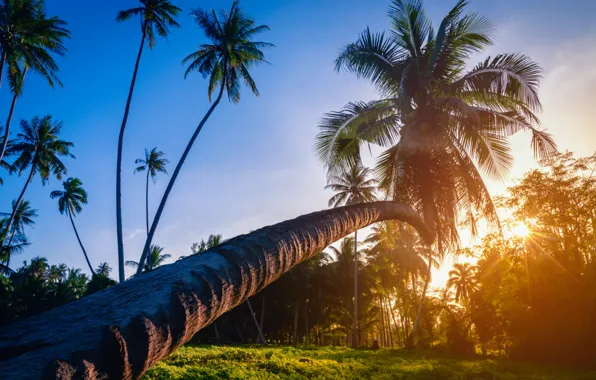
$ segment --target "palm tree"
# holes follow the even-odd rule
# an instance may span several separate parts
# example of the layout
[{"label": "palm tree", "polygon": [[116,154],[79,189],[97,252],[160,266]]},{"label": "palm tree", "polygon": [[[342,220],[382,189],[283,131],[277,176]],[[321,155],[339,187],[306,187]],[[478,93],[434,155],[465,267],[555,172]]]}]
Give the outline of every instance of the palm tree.
[{"label": "palm tree", "polygon": [[[156,245],[152,245],[151,248],[150,258],[144,266],[143,271],[148,272],[164,264],[165,260],[171,258],[171,254],[162,254],[164,248],[160,246]],[[139,263],[135,261],[126,261],[126,265],[135,268],[139,267]],[[151,267],[149,263],[152,263]]]},{"label": "palm tree", "polygon": [[91,264],[87,253],[82,243],[75,225],[73,217],[82,211],[82,205],[87,205],[87,192],[83,189],[81,180],[77,178],[69,178],[63,182],[64,191],[56,190],[51,192],[50,197],[53,199],[58,198],[58,204],[60,213],[62,214],[66,213],[69,218],[78,241],[90,270],[91,274],[95,273],[95,272]]},{"label": "palm tree", "polygon": [[122,220],[121,195],[121,183],[122,155],[124,134],[129,114],[133,94],[143,49],[147,40],[150,50],[155,46],[155,34],[165,38],[169,35],[169,28],[173,27],[177,28],[181,25],[174,19],[182,10],[174,5],[168,0],[139,0],[141,4],[138,7],[120,11],[117,16],[116,20],[120,22],[128,20],[134,17],[139,17],[142,37],[136,60],[123,118],[118,138],[117,159],[116,198],[117,224],[118,258],[119,282],[125,281],[124,266],[124,254]]},{"label": "palm tree", "polygon": [[70,33],[65,27],[67,23],[57,17],[46,17],[43,1],[39,0],[2,0],[0,4],[0,86],[2,81],[5,65],[8,69],[7,73],[13,97],[5,128],[0,155],[0,162],[5,154],[9,138],[11,122],[17,99],[21,94],[25,75],[30,69],[42,75],[51,87],[62,84],[56,75],[58,67],[51,54],[63,56],[67,50],[61,41],[70,37]]},{"label": "palm tree", "polygon": [[[25,235],[18,233],[13,235],[12,235],[10,239],[5,245],[0,248],[0,261],[4,263],[0,265],[0,273],[3,273],[8,276],[13,272],[10,268],[10,258],[15,255],[22,253],[29,244]],[[0,229],[3,224],[4,223],[0,223]]]},{"label": "palm tree", "polygon": [[[364,167],[359,163],[351,165],[352,166],[336,175],[330,175],[329,182],[325,189],[330,189],[337,193],[328,202],[328,207],[339,207],[339,206],[370,202],[376,200],[375,192],[377,183],[376,180],[369,178],[371,175],[370,169]],[[352,342],[352,347],[357,347],[358,327],[358,264],[357,231],[354,234],[354,297],[354,312]]]},{"label": "palm tree", "polygon": [[18,156],[13,164],[14,168],[20,175],[30,167],[29,175],[23,188],[16,202],[4,231],[9,231],[13,223],[16,213],[26,191],[28,186],[35,175],[38,174],[44,186],[47,182],[52,174],[60,180],[64,174],[67,174],[67,170],[59,157],[74,157],[70,152],[73,143],[59,139],[59,134],[62,127],[62,122],[53,121],[49,115],[42,118],[34,117],[31,121],[21,120],[21,133],[17,134],[17,139],[11,146],[9,154]]},{"label": "palm tree", "polygon": [[[0,212],[0,217],[3,218],[0,222],[0,227],[7,235],[3,236],[3,240],[8,237],[7,247],[12,247],[20,252],[18,247],[23,247],[27,245],[25,240],[24,242],[21,237],[16,240],[17,245],[13,247],[12,243],[16,236],[24,236],[24,228],[34,226],[35,222],[34,218],[38,217],[37,210],[32,208],[29,201],[24,200],[17,206],[16,201],[12,200],[12,211],[9,213]],[[8,220],[14,211],[14,218],[10,229],[7,228]],[[8,266],[10,262],[10,254],[6,254],[6,265]],[[11,248],[8,249],[7,253],[10,253]]]},{"label": "palm tree", "polygon": [[390,198],[411,204],[423,216],[432,232],[437,234],[437,250],[440,254],[459,245],[458,216],[472,213],[485,218],[494,226],[499,226],[494,204],[483,181],[482,174],[498,178],[510,168],[513,159],[507,137],[521,130],[531,131],[533,152],[538,156],[551,154],[557,149],[550,135],[536,128],[538,121],[535,113],[541,109],[537,91],[541,75],[541,68],[526,56],[519,54],[500,54],[485,60],[466,73],[466,64],[471,55],[481,51],[491,43],[492,25],[489,20],[474,13],[466,13],[466,0],[460,0],[442,21],[435,33],[419,0],[393,0],[389,13],[393,29],[389,36],[365,30],[355,42],[345,47],[336,60],[336,70],[343,68],[371,81],[380,92],[382,100],[350,103],[341,111],[328,113],[322,121],[316,143],[317,154],[332,173],[360,159],[360,147],[373,143],[388,149],[380,155],[376,168],[381,186]]},{"label": "palm tree", "polygon": [[[386,220],[395,219],[412,224],[428,242],[434,240],[420,216],[410,206],[393,202],[375,202],[320,211],[256,230],[229,240],[217,249],[179,261],[125,283],[119,284],[109,291],[95,294],[91,303],[86,299],[73,302],[19,322],[18,328],[14,325],[0,327],[0,351],[11,352],[30,343],[27,355],[13,355],[2,362],[3,375],[7,378],[35,378],[80,373],[93,366],[95,376],[138,378],[154,364],[170,354],[221,315],[262,290],[298,264],[312,258],[334,242],[368,225]],[[172,331],[163,339],[154,339],[156,328],[163,332]],[[148,289],[156,289],[151,298],[138,298]],[[56,352],[60,352],[61,361],[59,366],[50,366],[56,362]],[[118,321],[118,329],[114,328],[114,321]],[[120,342],[111,345],[105,342]]]},{"label": "palm tree", "polygon": [[190,63],[186,70],[185,77],[193,71],[197,71],[205,77],[209,76],[208,95],[210,101],[214,91],[219,85],[219,94],[197,127],[186,147],[174,171],[163,196],[154,219],[140,260],[139,273],[147,255],[158,224],[170,193],[182,167],[194,143],[205,124],[219,103],[225,90],[231,102],[238,103],[240,99],[240,89],[242,80],[257,97],[259,92],[249,70],[254,66],[265,61],[263,52],[259,49],[274,46],[269,43],[251,40],[254,36],[270,28],[265,25],[255,26],[255,21],[247,17],[238,5],[238,1],[234,0],[233,4],[229,12],[221,11],[218,17],[214,11],[208,11],[198,8],[190,13],[212,44],[202,44],[198,50],[185,58],[182,63]]},{"label": "palm tree", "polygon": [[102,264],[101,262],[95,271],[95,274],[98,275],[106,277],[108,277],[112,270],[111,266],[106,262],[103,262]]},{"label": "palm tree", "polygon": [[149,151],[145,150],[145,159],[139,159],[135,160],[135,164],[142,164],[135,169],[134,173],[146,171],[147,172],[146,185],[146,223],[147,235],[149,232],[149,214],[148,210],[149,186],[149,178],[151,178],[155,184],[155,178],[159,172],[167,174],[166,165],[170,162],[166,159],[161,157],[165,156],[162,151],[158,151],[156,147]]},{"label": "palm tree", "polygon": [[210,249],[225,242],[222,234],[210,234],[206,242],[202,239],[200,243],[193,243],[191,247],[192,254],[199,254],[205,252]]},{"label": "palm tree", "polygon": [[470,296],[478,289],[478,285],[476,277],[476,268],[468,263],[455,263],[453,268],[449,273],[449,278],[446,284],[448,289],[455,288],[455,302],[467,302]]}]

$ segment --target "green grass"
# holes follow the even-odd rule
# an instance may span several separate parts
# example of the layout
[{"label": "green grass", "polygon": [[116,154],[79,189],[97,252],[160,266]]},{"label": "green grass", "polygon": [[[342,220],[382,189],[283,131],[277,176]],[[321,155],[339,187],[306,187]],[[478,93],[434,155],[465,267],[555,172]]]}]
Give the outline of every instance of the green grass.
[{"label": "green grass", "polygon": [[157,364],[145,375],[145,379],[308,379],[342,380],[355,379],[405,379],[502,380],[534,379],[547,380],[596,379],[596,372],[578,372],[567,369],[528,365],[501,359],[457,359],[430,353],[418,353],[399,349],[372,351],[335,347],[307,348],[247,346],[185,346],[165,360]]}]

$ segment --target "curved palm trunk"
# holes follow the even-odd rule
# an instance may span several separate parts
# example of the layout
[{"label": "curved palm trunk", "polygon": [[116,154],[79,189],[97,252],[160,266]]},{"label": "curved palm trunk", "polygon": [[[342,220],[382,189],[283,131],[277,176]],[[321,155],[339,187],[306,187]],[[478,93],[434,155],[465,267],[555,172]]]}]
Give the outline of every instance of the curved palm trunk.
[{"label": "curved palm trunk", "polygon": [[73,228],[77,239],[80,246],[84,254],[85,258],[90,270],[92,277],[94,273],[95,273],[92,265],[91,264],[86,251],[82,243],[75,225],[71,212],[67,208],[67,213],[71,222]]},{"label": "curved palm trunk", "polygon": [[143,31],[142,38],[137,57],[125,109],[118,140],[117,157],[116,199],[117,227],[118,261],[118,267],[119,281],[121,282],[125,281],[124,262],[123,230],[122,221],[121,188],[121,176],[122,160],[123,140],[133,94],[145,40],[146,36],[146,28],[143,26]]},{"label": "curved palm trunk", "polygon": [[358,334],[358,261],[357,238],[357,230],[354,233],[354,312],[353,321],[352,344],[352,348],[356,348],[358,344],[358,338],[357,340]]},{"label": "curved palm trunk", "polygon": [[[202,254],[189,257],[76,301],[11,325],[0,327],[0,372],[7,378],[80,378],[137,379],[153,365],[193,337],[195,333],[264,288],[300,263],[311,258],[335,241],[359,229],[384,220],[396,219],[412,224],[428,242],[433,239],[421,218],[407,205],[391,202],[373,202],[320,211],[260,229],[232,239]],[[143,297],[148,288],[152,290],[152,297]]]},{"label": "curved palm trunk", "polygon": [[[6,226],[4,237],[8,236],[8,233],[14,221],[18,208],[31,181],[33,177],[35,172],[35,168],[37,159],[34,158],[31,168],[31,170],[26,182],[19,196],[11,213],[10,217]],[[1,246],[4,246],[4,241],[3,239]]]},{"label": "curved palm trunk", "polygon": [[[201,121],[187,145],[187,146],[174,171],[163,196],[151,226],[139,263],[140,264],[139,268],[142,268],[150,249],[151,243],[167,201],[167,200],[179,173],[193,145],[204,125],[221,100],[225,87],[225,79],[222,83],[220,91],[215,101],[211,106]],[[141,269],[137,269],[137,274],[141,273]]]}]

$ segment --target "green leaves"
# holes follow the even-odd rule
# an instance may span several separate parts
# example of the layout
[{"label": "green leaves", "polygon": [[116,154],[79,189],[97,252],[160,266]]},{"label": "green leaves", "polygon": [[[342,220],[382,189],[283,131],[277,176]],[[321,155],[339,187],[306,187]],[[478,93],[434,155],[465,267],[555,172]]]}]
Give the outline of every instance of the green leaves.
[{"label": "green leaves", "polygon": [[86,190],[83,189],[81,180],[77,178],[68,178],[63,184],[64,191],[52,191],[50,195],[52,199],[58,198],[59,210],[61,214],[68,213],[74,217],[75,216],[82,211],[82,206],[88,203]]},{"label": "green leaves", "polygon": [[246,17],[235,0],[229,12],[221,11],[217,15],[213,9],[209,12],[199,8],[192,11],[191,15],[210,41],[210,44],[202,44],[197,51],[187,56],[182,63],[189,64],[185,73],[185,79],[192,71],[197,71],[205,77],[209,77],[208,95],[211,102],[213,93],[220,85],[226,90],[229,101],[236,103],[240,101],[241,80],[258,97],[259,92],[255,82],[250,73],[250,68],[257,64],[265,62],[264,55],[261,49],[275,46],[269,43],[260,41],[252,41],[252,37],[270,29],[265,25],[256,26],[255,21]]},{"label": "green leaves", "polygon": [[126,21],[133,17],[140,17],[142,32],[147,39],[149,47],[152,48],[155,46],[155,33],[160,36],[166,38],[168,35],[171,27],[179,28],[180,24],[174,19],[182,10],[175,6],[168,0],[140,0],[142,6],[120,11],[119,11],[115,20],[119,22]]}]

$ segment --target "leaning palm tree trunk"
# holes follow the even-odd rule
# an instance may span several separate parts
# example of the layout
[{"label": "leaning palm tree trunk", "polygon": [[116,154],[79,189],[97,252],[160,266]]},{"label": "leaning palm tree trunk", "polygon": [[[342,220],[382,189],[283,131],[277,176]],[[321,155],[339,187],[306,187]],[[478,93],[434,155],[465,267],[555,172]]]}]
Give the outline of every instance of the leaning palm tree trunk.
[{"label": "leaning palm tree trunk", "polygon": [[[196,255],[162,267],[100,292],[25,320],[0,328],[0,373],[9,379],[50,378],[72,379],[79,378],[138,379],[156,362],[167,356],[193,337],[195,333],[264,288],[300,263],[311,258],[335,241],[359,229],[384,220],[396,219],[412,224],[427,242],[433,240],[422,219],[407,205],[391,202],[375,202],[368,204],[359,204],[317,212],[256,230],[249,234],[236,237],[200,255]],[[152,289],[152,297],[144,297],[148,289]]]},{"label": "leaning palm tree trunk", "polygon": [[92,265],[91,264],[86,251],[84,247],[80,238],[73,219],[72,214],[68,208],[67,212],[73,228],[77,239],[80,246],[84,254],[84,256],[89,267],[92,277],[95,272]]},{"label": "leaning palm tree trunk", "polygon": [[[146,219],[147,237],[149,233],[149,180],[150,172],[149,168],[147,168],[146,187]],[[149,268],[152,269],[152,259],[151,255],[147,255],[147,263]]]},{"label": "leaning palm tree trunk", "polygon": [[[169,182],[152,223],[139,263],[139,268],[142,268],[148,255],[153,238],[170,193],[182,167],[192,147],[203,127],[221,100],[226,84],[225,78],[222,82],[219,94],[197,127],[175,169]],[[137,274],[141,273],[141,269],[137,269]],[[226,77],[225,71],[223,77]]]},{"label": "leaning palm tree trunk", "polygon": [[[143,31],[142,38],[137,57],[127,100],[124,114],[119,134],[117,153],[117,165],[116,194],[117,229],[118,259],[118,266],[119,282],[125,282],[124,261],[123,228],[122,223],[121,185],[122,154],[124,134],[126,126],[135,85],[146,36],[146,27],[143,25]],[[142,263],[139,267],[142,269]]]},{"label": "leaning palm tree trunk", "polygon": [[[4,237],[6,237],[11,228],[17,213],[18,208],[31,181],[35,173],[36,163],[38,159],[34,158],[31,167],[30,173],[24,186],[17,200],[6,225],[5,230]],[[4,240],[2,240],[0,246],[4,246]]]},{"label": "leaning palm tree trunk", "polygon": [[254,322],[258,332],[259,338],[259,339],[263,344],[267,344],[267,342],[263,335],[262,330],[256,319],[256,315],[254,312],[249,298],[247,298],[246,303],[247,303],[251,314],[253,318],[253,322]]}]

